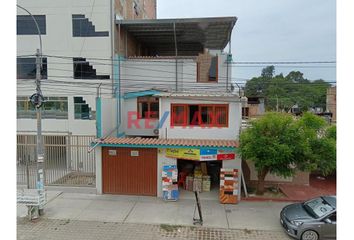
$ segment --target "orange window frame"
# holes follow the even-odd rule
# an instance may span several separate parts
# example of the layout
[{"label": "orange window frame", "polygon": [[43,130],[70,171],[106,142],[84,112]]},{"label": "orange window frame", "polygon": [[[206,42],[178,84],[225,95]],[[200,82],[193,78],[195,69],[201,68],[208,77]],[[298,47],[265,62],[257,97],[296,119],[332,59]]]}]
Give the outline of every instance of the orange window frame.
[{"label": "orange window frame", "polygon": [[[158,112],[157,117],[151,117],[152,113],[151,112],[151,103],[159,103],[159,102],[158,98],[156,101],[156,97],[138,97],[137,100],[137,118],[140,119],[158,119],[159,117],[158,118],[159,113]],[[140,116],[140,110],[139,103],[147,103],[148,106],[148,110],[149,116],[147,117]]]},{"label": "orange window frame", "polygon": [[[171,110],[170,125],[173,126],[192,126],[211,127],[228,127],[229,125],[229,105],[227,104],[171,104]],[[201,109],[203,107],[212,107],[212,123],[210,124],[202,124],[202,120]],[[190,105],[198,105],[198,125],[193,125],[189,124],[189,117],[190,113],[189,108]],[[216,107],[224,107],[225,109],[225,117],[226,121],[224,124],[220,124],[217,122],[218,120],[216,116]],[[175,123],[174,121],[174,117],[176,116],[174,111],[174,107],[183,107],[183,123]]]},{"label": "orange window frame", "polygon": [[[173,126],[188,126],[187,121],[188,108],[188,104],[171,104],[171,110],[170,125]],[[183,107],[183,123],[176,123],[174,122],[176,114],[175,115],[174,107]]]}]

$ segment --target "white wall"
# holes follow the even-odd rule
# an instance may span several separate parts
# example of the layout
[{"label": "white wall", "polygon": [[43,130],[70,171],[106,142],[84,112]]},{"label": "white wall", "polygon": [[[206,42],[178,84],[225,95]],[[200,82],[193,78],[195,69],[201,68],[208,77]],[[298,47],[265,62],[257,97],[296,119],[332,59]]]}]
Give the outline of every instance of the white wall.
[{"label": "white wall", "polygon": [[103,137],[111,133],[112,136],[116,136],[114,135],[118,131],[114,130],[117,126],[117,99],[115,98],[101,98],[101,123],[102,137]]},{"label": "white wall", "polygon": [[[155,58],[147,59],[142,58],[140,59],[128,59],[121,61],[121,87],[123,92],[128,92],[154,88],[161,88],[173,91],[176,89],[176,68],[174,59]],[[197,82],[197,67],[196,58],[192,59],[191,58],[181,59],[178,60],[177,74],[178,80],[178,91],[210,91],[214,92],[217,91],[226,92],[226,79],[227,73],[226,54],[219,53],[218,64],[218,83],[205,83]],[[231,79],[231,68],[229,65],[229,76]]]},{"label": "white wall", "polygon": [[[235,140],[239,138],[239,129],[241,125],[241,103],[237,102],[228,102],[231,100],[220,100],[216,98],[213,98],[209,100],[194,100],[186,98],[185,99],[169,98],[161,98],[161,105],[160,118],[165,111],[169,111],[170,113],[167,118],[159,132],[159,138],[175,138],[198,139],[226,139]],[[208,128],[204,128],[197,126],[187,127],[179,126],[171,127],[170,119],[171,113],[171,103],[192,104],[229,104],[229,112],[228,127],[220,128],[216,127]],[[237,100],[236,96],[233,100]]]},{"label": "white wall", "polygon": [[95,152],[96,168],[96,186],[97,194],[102,194],[103,191],[102,186],[103,188],[102,181],[102,147],[99,146],[95,148]]},{"label": "white wall", "polygon": [[[157,127],[158,123],[158,119],[139,119],[136,126],[133,121],[129,127],[129,118],[133,120],[137,120],[137,98],[131,98],[129,99],[124,99],[124,101],[122,109],[122,117],[123,123],[121,131],[125,133],[125,135],[132,136],[158,136],[153,132],[156,127]],[[129,116],[129,112],[134,113]],[[154,126],[151,129],[150,126]]]},{"label": "white wall", "polygon": [[[90,0],[62,0],[58,1],[38,0],[18,0],[17,3],[28,10],[34,15],[46,15],[46,34],[42,36],[43,55],[66,56],[70,58],[47,58],[48,68],[48,80],[42,80],[42,92],[44,96],[67,96],[69,116],[67,120],[43,119],[43,131],[69,131],[74,134],[85,135],[95,135],[96,131],[95,120],[74,120],[74,111],[73,96],[83,96],[85,101],[95,111],[95,105],[96,89],[99,83],[103,83],[101,90],[103,96],[110,96],[112,90],[110,86],[111,80],[83,80],[73,79],[73,64],[72,57],[84,57],[96,70],[98,75],[111,75],[112,67],[109,61],[91,59],[95,58],[110,59],[112,54],[111,41],[110,0],[102,0],[98,1]],[[72,37],[72,14],[84,14],[95,25],[96,31],[109,31],[109,36],[105,37]],[[39,48],[39,42],[38,35],[17,35],[17,56],[35,54],[37,48]],[[34,80],[17,80],[17,96],[31,96],[35,91],[35,87]],[[17,131],[36,131],[36,121],[32,119],[17,119]],[[24,10],[17,8],[17,15],[28,15]]]},{"label": "white wall", "polygon": [[[42,131],[70,132],[74,135],[96,135],[96,120],[83,120],[74,118],[74,100],[73,96],[68,96],[68,119],[42,119]],[[17,132],[26,132],[31,131],[35,132],[37,129],[37,123],[36,119],[24,119],[20,118],[22,119],[17,119]],[[83,96],[83,98],[89,105],[93,111],[96,111],[95,100],[94,96]],[[62,95],[58,95],[54,94],[50,96],[64,96]],[[27,96],[25,95],[19,95],[22,93],[18,93],[18,96]]]}]

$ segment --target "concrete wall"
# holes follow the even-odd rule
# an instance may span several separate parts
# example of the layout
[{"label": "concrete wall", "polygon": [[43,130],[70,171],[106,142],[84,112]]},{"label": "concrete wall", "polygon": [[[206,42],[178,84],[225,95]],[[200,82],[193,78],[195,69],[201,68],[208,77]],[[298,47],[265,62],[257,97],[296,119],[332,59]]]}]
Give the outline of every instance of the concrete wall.
[{"label": "concrete wall", "polygon": [[137,116],[137,98],[132,98],[130,99],[125,99],[123,104],[122,113],[122,127],[121,131],[125,133],[125,135],[130,136],[158,136],[154,133],[154,129],[156,129],[158,124],[158,120],[156,119],[138,119]]},{"label": "concrete wall", "polygon": [[95,152],[96,168],[96,184],[97,194],[102,194],[103,189],[101,188],[103,187],[102,182],[102,147],[99,146],[95,148]]},{"label": "concrete wall", "polygon": [[166,111],[171,112],[171,103],[194,104],[225,104],[229,103],[229,117],[228,121],[229,123],[228,127],[219,128],[217,127],[205,128],[197,126],[188,127],[179,126],[171,127],[171,122],[170,118],[171,114],[169,114],[166,120],[163,124],[159,132],[159,138],[184,138],[191,139],[195,138],[202,139],[226,139],[235,140],[239,138],[239,131],[241,124],[241,102],[229,102],[225,100],[223,101],[214,98],[210,100],[194,100],[186,98],[184,99],[168,98],[164,98],[159,102],[161,103],[160,112],[160,117]]},{"label": "concrete wall", "polygon": [[[96,131],[95,120],[78,120],[74,119],[74,109],[73,96],[82,96],[95,112],[95,106],[96,88],[99,83],[103,83],[101,90],[102,95],[109,96],[112,90],[110,86],[111,80],[83,80],[73,79],[73,61],[71,57],[84,57],[96,70],[98,75],[111,75],[112,67],[109,65],[110,61],[96,60],[91,58],[98,58],[107,59],[111,58],[111,49],[110,12],[110,0],[104,0],[96,1],[92,8],[93,0],[64,0],[58,1],[36,0],[19,0],[18,4],[27,9],[34,15],[46,15],[46,34],[42,35],[43,55],[67,56],[70,58],[58,58],[48,57],[47,61],[48,65],[48,80],[42,80],[42,89],[43,95],[47,97],[58,96],[68,96],[68,109],[69,115],[67,120],[43,119],[43,131],[69,131],[74,134],[85,135],[95,135]],[[72,14],[84,14],[95,26],[97,31],[108,31],[110,36],[104,37],[72,37]],[[39,48],[39,42],[38,35],[17,35],[17,55],[22,55],[35,54],[37,48]],[[17,95],[29,97],[35,92],[35,87],[34,80],[18,80],[17,85]],[[31,131],[36,130],[36,121],[32,119],[17,119],[17,131]],[[24,11],[17,8],[17,15],[29,15]]]},{"label": "concrete wall", "polygon": [[[74,135],[96,135],[96,120],[87,120],[75,119],[74,112],[74,100],[73,96],[68,96],[68,119],[42,119],[42,131],[66,132],[70,132]],[[17,119],[17,132],[24,132],[31,131],[35,132],[37,129],[37,123],[36,119],[24,119],[20,118],[22,119]],[[96,111],[95,100],[96,99],[92,96],[83,95],[83,99],[89,104],[93,111]],[[62,96],[64,95],[52,94],[46,94],[46,92],[42,92],[46,96]],[[18,92],[18,96],[29,96],[25,94],[27,93]],[[81,94],[76,96],[82,96]],[[33,90],[31,94],[33,94]]]},{"label": "concrete wall", "polygon": [[[142,58],[129,58],[121,62],[121,87],[123,92],[128,92],[147,89],[156,88],[176,91],[176,67],[174,58],[144,57]],[[218,82],[204,83],[206,82],[197,82],[197,61],[196,57],[181,59],[178,60],[177,75],[177,85],[178,91],[205,91],[216,92],[214,91],[226,92],[226,78],[227,74],[226,55],[219,52],[218,55]],[[231,67],[229,67],[229,78],[231,75]],[[210,52],[215,55],[218,53]]]},{"label": "concrete wall", "polygon": [[114,134],[118,131],[114,130],[117,126],[117,99],[115,98],[101,98],[101,121],[102,137],[106,136],[111,133],[112,136],[116,136]]},{"label": "concrete wall", "polygon": [[[309,183],[309,176],[310,176],[309,172],[307,172],[297,171],[293,177],[288,177],[286,178],[282,177],[272,174],[267,174],[265,181],[266,185],[269,185],[283,183],[289,183],[293,184],[308,185]],[[257,172],[255,168],[254,163],[251,161],[246,161],[250,171],[250,178],[251,184],[255,184],[257,180],[258,182]]]}]

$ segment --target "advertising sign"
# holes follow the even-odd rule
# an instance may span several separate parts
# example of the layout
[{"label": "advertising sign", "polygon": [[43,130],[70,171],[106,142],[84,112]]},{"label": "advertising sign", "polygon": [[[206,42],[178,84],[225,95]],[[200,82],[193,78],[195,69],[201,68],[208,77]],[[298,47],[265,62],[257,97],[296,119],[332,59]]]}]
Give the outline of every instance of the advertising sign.
[{"label": "advertising sign", "polygon": [[200,150],[198,149],[180,148],[167,148],[166,151],[166,156],[169,157],[184,159],[195,160],[199,160],[200,158]]},{"label": "advertising sign", "polygon": [[166,157],[170,157],[182,159],[201,161],[205,161],[226,160],[233,160],[237,157],[234,150],[225,150],[213,148],[207,149],[209,148],[198,149],[176,148],[167,148],[166,151]]},{"label": "advertising sign", "polygon": [[217,149],[201,149],[200,152],[200,161],[210,161],[217,160]]},{"label": "advertising sign", "polygon": [[235,151],[233,150],[224,150],[218,149],[217,158],[217,160],[234,160],[236,157]]}]

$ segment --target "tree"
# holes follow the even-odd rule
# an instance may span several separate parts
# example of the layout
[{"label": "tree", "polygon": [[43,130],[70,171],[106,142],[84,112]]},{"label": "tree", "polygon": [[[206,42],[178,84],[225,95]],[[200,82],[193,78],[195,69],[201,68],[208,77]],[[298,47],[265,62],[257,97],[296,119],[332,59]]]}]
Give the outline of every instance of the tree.
[{"label": "tree", "polygon": [[283,110],[288,111],[293,105],[297,104],[303,111],[307,111],[309,108],[320,107],[325,110],[326,102],[326,91],[330,84],[320,79],[321,80],[310,81],[304,77],[300,71],[292,71],[285,77],[281,74],[274,76],[275,71],[274,66],[267,66],[262,71],[260,77],[255,77],[246,82],[245,89],[245,95],[248,97],[263,97],[265,100],[266,110],[276,110],[278,105],[279,112]]},{"label": "tree", "polygon": [[304,113],[302,117],[298,120],[288,114],[273,112],[269,112],[260,118],[251,122],[251,127],[242,132],[240,138],[240,151],[243,159],[247,159],[253,161],[258,175],[257,194],[264,194],[264,180],[267,174],[269,173],[284,177],[294,176],[296,170],[307,171],[319,170],[324,175],[332,173],[336,168],[336,150],[335,129],[329,127],[324,119],[311,113]]},{"label": "tree", "polygon": [[274,66],[268,66],[262,69],[261,77],[265,79],[271,79],[273,77],[275,70]]},{"label": "tree", "polygon": [[303,131],[308,141],[308,143],[311,149],[311,161],[316,163],[316,170],[320,172],[324,176],[331,174],[336,168],[336,126],[329,126],[324,119],[311,113],[307,112],[302,117],[299,121],[299,126]]},{"label": "tree", "polygon": [[307,170],[311,170],[314,166],[308,163],[308,156],[312,153],[306,140],[305,136],[299,129],[298,125],[291,115],[282,113],[269,112],[261,118],[251,122],[251,127],[245,130],[240,137],[240,148],[241,154],[244,159],[252,160],[258,173],[257,194],[264,194],[264,180],[267,174],[270,173],[285,177],[288,177],[294,175],[296,169]]}]

